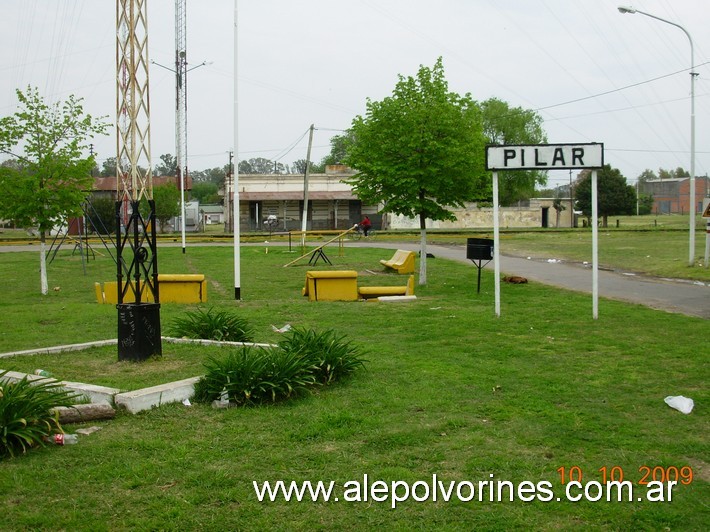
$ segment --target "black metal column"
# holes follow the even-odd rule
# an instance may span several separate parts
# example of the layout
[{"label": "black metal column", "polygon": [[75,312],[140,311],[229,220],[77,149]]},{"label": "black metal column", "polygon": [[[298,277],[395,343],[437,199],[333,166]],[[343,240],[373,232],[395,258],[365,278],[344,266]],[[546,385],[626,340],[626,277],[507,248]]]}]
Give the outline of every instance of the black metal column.
[{"label": "black metal column", "polygon": [[118,343],[118,360],[143,361],[152,356],[162,356],[157,254],[157,246],[155,232],[155,204],[153,200],[148,200],[150,212],[147,222],[140,214],[140,200],[129,203],[131,211],[124,228],[121,213],[123,202],[116,202],[117,235]]}]

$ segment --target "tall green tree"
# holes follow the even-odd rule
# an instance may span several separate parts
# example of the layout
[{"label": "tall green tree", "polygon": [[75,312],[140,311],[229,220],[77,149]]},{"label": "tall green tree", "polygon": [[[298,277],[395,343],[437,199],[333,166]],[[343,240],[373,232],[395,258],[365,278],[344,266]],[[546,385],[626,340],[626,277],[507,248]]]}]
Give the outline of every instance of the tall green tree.
[{"label": "tall green tree", "polygon": [[154,176],[177,176],[177,161],[176,157],[168,153],[160,156],[161,163],[155,164]]},{"label": "tall green tree", "polygon": [[[160,227],[160,231],[164,232],[166,226],[171,219],[181,215],[180,192],[179,188],[173,183],[166,183],[166,184],[153,187],[153,199],[155,203],[155,217]],[[142,202],[140,206],[142,215],[146,220],[149,215],[149,206],[147,202]]]},{"label": "tall green tree", "polygon": [[47,105],[36,88],[28,87],[26,91],[16,90],[20,108],[15,114],[0,119],[0,152],[18,160],[18,168],[0,166],[0,189],[3,193],[3,198],[0,202],[0,218],[12,219],[19,225],[25,227],[37,226],[40,234],[40,265],[41,293],[46,295],[48,291],[46,264],[46,235],[55,225],[63,223],[71,216],[79,216],[82,212],[82,203],[93,187],[91,171],[95,164],[94,155],[84,155],[89,152],[89,142],[94,136],[106,134],[109,125],[100,119],[84,113],[82,101],[72,95],[65,101]]},{"label": "tall green tree", "polygon": [[102,166],[100,173],[100,177],[112,177],[117,178],[117,170],[116,157],[108,157],[103,161]]},{"label": "tall green tree", "polygon": [[[597,173],[597,200],[598,214],[602,219],[602,227],[608,227],[608,216],[635,214],[636,192],[634,187],[627,184],[626,179],[618,169],[606,165]],[[591,192],[591,170],[583,170],[578,178],[575,189],[575,196],[577,209],[581,210],[587,217],[591,216],[592,209]]]},{"label": "tall green tree", "polygon": [[90,226],[96,233],[104,235],[114,235],[116,231],[116,205],[114,199],[103,197],[96,197],[91,200],[88,211],[88,215]]},{"label": "tall green tree", "polygon": [[[301,174],[305,174],[307,161],[304,159],[300,159],[293,162],[291,166],[291,173],[297,175]],[[310,163],[310,173],[314,174],[317,173],[325,173],[325,165],[322,163],[314,163],[312,160]]]},{"label": "tall green tree", "polygon": [[191,193],[191,198],[198,201],[202,204],[211,204],[218,203],[222,200],[218,194],[218,185],[211,182],[204,181],[200,182],[193,182]]},{"label": "tall green tree", "polygon": [[320,164],[324,167],[330,165],[344,164],[347,154],[347,146],[352,143],[354,139],[351,131],[347,131],[342,135],[336,135],[332,137],[330,141],[331,147],[330,153],[323,158]]},{"label": "tall green tree", "polygon": [[246,160],[247,159],[239,161],[238,168],[240,174],[281,174],[285,173],[285,168],[284,164],[275,162],[268,159],[259,157]]},{"label": "tall green tree", "polygon": [[419,283],[426,284],[426,220],[455,220],[451,207],[462,207],[465,202],[488,194],[489,182],[486,177],[483,163],[485,140],[482,130],[480,110],[469,95],[462,96],[449,91],[440,57],[433,68],[421,66],[415,78],[400,76],[392,95],[378,102],[367,99],[367,115],[355,117],[350,130],[354,140],[348,147],[345,163],[357,171],[352,181],[354,193],[366,204],[382,205],[382,211],[420,219],[421,253]]},{"label": "tall green tree", "polygon": [[[502,145],[509,144],[541,144],[547,142],[547,137],[544,131],[542,117],[534,111],[519,107],[511,108],[506,102],[492,98],[480,103],[482,113],[484,132],[489,143]],[[505,206],[514,204],[520,200],[526,200],[533,197],[536,185],[544,185],[547,180],[546,172],[530,170],[498,171],[499,187],[499,200],[501,205]]]}]

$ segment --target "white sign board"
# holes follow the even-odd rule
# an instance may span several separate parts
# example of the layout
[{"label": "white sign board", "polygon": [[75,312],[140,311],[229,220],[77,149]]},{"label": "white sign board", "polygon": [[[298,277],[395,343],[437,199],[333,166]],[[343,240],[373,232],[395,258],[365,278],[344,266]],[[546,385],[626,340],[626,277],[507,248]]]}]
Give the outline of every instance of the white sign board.
[{"label": "white sign board", "polygon": [[710,198],[704,198],[703,201],[703,212],[702,217],[705,218],[710,218]]},{"label": "white sign board", "polygon": [[591,143],[590,144],[520,145],[486,146],[486,170],[492,170],[492,183],[494,222],[494,246],[495,314],[500,317],[500,279],[498,183],[498,171],[515,170],[544,170],[591,169],[591,191],[592,215],[591,219],[592,235],[592,278],[593,318],[598,319],[598,225],[597,170],[604,166],[603,143]]},{"label": "white sign board", "polygon": [[604,166],[603,143],[584,144],[532,145],[520,145],[486,146],[486,170],[549,170],[582,169],[598,169]]}]

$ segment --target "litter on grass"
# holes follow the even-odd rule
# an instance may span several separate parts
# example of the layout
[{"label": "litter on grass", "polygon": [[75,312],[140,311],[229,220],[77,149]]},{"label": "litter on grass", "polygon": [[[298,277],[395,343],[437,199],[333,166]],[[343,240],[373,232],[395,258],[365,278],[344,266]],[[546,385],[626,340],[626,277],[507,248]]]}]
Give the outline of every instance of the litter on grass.
[{"label": "litter on grass", "polygon": [[664,401],[667,405],[679,411],[684,414],[690,414],[694,407],[694,402],[692,399],[681,396],[669,396],[664,399]]}]

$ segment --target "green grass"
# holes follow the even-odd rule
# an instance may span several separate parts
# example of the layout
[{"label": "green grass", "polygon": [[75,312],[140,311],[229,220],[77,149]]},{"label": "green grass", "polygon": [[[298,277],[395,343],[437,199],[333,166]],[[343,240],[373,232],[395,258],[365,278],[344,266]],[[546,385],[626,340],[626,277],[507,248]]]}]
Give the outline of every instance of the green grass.
[{"label": "green grass", "polygon": [[[553,528],[705,530],[708,520],[708,389],[707,346],[709,321],[601,299],[598,320],[591,320],[591,297],[535,284],[502,286],[501,318],[494,315],[492,274],[484,270],[480,295],[475,291],[475,267],[439,259],[428,262],[428,286],[416,287],[417,301],[399,304],[309,302],[300,295],[308,265],[282,266],[297,256],[276,248],[242,247],[242,301],[233,300],[232,251],[229,247],[190,247],[184,256],[179,248],[159,249],[160,272],[206,274],[210,307],[239,312],[253,324],[255,341],[274,343],[282,338],[270,324],[334,330],[367,349],[367,365],[344,384],[316,388],[315,392],[284,404],[223,410],[177,404],[136,415],[122,413],[74,446],[43,449],[0,463],[0,528],[13,529],[358,529],[546,529]],[[549,481],[561,496],[558,468],[581,467],[585,480],[598,479],[600,467],[620,466],[629,480],[639,481],[642,466],[689,466],[696,472],[693,484],[676,488],[672,503],[504,502],[405,502],[393,510],[387,502],[258,502],[252,487],[253,480],[336,480],[340,487],[351,479],[429,481],[433,473],[445,481],[504,479],[512,481]],[[94,303],[93,282],[111,280],[116,270],[107,258],[89,262],[85,277],[79,259],[65,252],[50,267],[50,295],[40,297],[36,253],[0,253],[0,271],[5,285],[0,297],[0,343],[2,352],[116,337],[116,308]],[[359,270],[362,284],[403,284],[403,275],[366,273],[379,270],[378,260],[391,254],[380,250],[346,248],[343,256],[330,252],[333,268]],[[69,361],[85,355],[65,353],[51,360],[36,358],[29,365],[51,370],[66,379],[75,374]],[[662,402],[668,394],[694,398],[696,409],[686,417]],[[167,355],[164,360],[126,365],[136,373],[125,378],[127,385],[144,373],[173,363]],[[164,344],[164,351],[199,360],[209,350]],[[164,304],[160,310],[163,325],[195,307]]]},{"label": "green grass", "polygon": [[[630,216],[609,218],[609,228],[599,228],[598,237],[599,261],[601,267],[640,273],[661,277],[710,281],[710,269],[703,264],[706,238],[703,224],[699,222],[695,240],[695,267],[688,267],[689,249],[688,217],[678,215],[662,216]],[[554,258],[580,262],[592,262],[592,239],[591,228],[561,229],[501,230],[500,251],[504,254],[542,259]],[[465,237],[479,235],[460,233],[439,234],[432,231],[430,241],[436,243],[452,243],[465,244]],[[485,236],[492,238],[492,231]],[[619,228],[615,223],[619,218]]]}]

